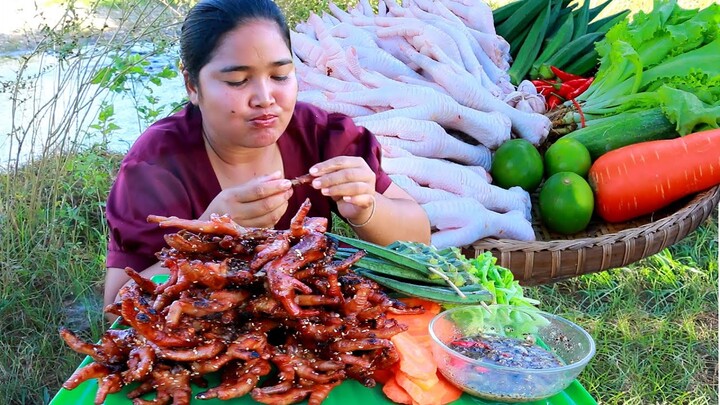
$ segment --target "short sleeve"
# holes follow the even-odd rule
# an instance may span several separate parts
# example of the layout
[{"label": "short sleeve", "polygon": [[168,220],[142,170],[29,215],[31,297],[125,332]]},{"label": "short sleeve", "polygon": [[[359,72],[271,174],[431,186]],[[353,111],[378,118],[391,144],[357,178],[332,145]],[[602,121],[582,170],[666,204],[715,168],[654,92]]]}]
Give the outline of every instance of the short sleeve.
[{"label": "short sleeve", "polygon": [[106,267],[124,268],[128,266],[138,271],[142,271],[157,261],[155,254],[166,246],[163,235],[172,231],[161,227],[156,224],[147,222],[148,215],[177,216],[181,218],[190,218],[191,210],[188,194],[184,186],[174,175],[164,168],[144,162],[127,162],[122,165],[108,198],[106,208],[106,218],[108,223],[110,236],[106,261]]},{"label": "short sleeve", "polygon": [[336,156],[358,156],[363,158],[376,175],[376,191],[381,194],[385,192],[392,182],[389,176],[381,167],[381,146],[378,140],[370,131],[363,127],[355,125],[351,118],[342,114],[332,113],[328,115],[328,144],[326,145],[325,154],[322,158],[323,161]]}]

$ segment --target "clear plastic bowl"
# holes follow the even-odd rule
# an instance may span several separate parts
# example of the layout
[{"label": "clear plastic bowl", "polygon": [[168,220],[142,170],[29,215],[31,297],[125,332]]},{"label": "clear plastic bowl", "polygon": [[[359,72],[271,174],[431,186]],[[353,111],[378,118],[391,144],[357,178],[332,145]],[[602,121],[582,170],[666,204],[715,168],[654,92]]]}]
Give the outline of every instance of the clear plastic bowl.
[{"label": "clear plastic bowl", "polygon": [[[595,354],[595,344],[593,338],[581,327],[559,316],[531,308],[502,305],[475,305],[457,307],[438,314],[429,324],[433,355],[442,374],[452,383],[471,395],[494,401],[515,402],[525,402],[545,399],[562,391],[573,382]],[[476,336],[482,334],[492,334],[523,339],[532,334],[538,345],[555,354],[565,365],[542,369],[520,368],[503,366],[486,359],[476,360],[459,353],[448,346],[453,342],[462,338]]]}]

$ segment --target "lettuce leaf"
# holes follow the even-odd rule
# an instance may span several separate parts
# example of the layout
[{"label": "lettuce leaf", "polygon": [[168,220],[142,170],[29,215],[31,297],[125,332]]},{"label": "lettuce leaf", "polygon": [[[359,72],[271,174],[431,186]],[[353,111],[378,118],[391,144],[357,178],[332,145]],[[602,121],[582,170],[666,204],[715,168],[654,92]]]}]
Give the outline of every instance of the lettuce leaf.
[{"label": "lettuce leaf", "polygon": [[671,122],[676,122],[676,130],[683,135],[707,129],[720,127],[720,104],[714,105],[708,105],[704,103],[696,96],[689,92],[663,85],[655,92],[663,106],[663,112]]},{"label": "lettuce leaf", "polygon": [[[634,105],[620,105],[621,100],[643,105],[647,96],[633,96],[636,94],[657,89],[667,80],[692,82],[694,75],[707,75],[713,87],[717,84],[711,81],[720,73],[720,63],[716,62],[720,51],[720,4],[713,4],[701,10],[684,10],[673,0],[655,0],[653,9],[650,13],[638,12],[631,22],[625,21],[613,27],[596,47],[601,57],[600,64],[595,80],[588,90],[577,99],[584,103],[583,111],[590,115],[599,115],[617,113],[634,108]],[[706,89],[701,97],[705,100],[714,97],[715,91]],[[694,91],[700,88],[684,85],[683,90]]]}]

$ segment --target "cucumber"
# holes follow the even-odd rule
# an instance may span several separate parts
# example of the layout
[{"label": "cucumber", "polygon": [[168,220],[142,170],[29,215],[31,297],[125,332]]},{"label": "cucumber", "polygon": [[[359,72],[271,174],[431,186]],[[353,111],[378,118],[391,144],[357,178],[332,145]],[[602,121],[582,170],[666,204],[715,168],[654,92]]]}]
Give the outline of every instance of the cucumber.
[{"label": "cucumber", "polygon": [[624,112],[594,124],[590,121],[587,127],[573,131],[563,137],[578,140],[588,149],[593,160],[610,151],[628,145],[646,141],[675,138],[679,136],[673,123],[671,123],[659,107],[637,112]]}]

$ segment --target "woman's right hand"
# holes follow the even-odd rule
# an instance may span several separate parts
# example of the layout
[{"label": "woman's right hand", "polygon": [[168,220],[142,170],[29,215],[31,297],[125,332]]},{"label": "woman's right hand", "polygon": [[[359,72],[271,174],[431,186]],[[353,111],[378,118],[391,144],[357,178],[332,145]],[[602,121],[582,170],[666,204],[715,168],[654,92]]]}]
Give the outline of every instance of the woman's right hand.
[{"label": "woman's right hand", "polygon": [[209,219],[210,214],[215,213],[222,215],[227,214],[238,224],[246,227],[271,228],[279,221],[287,209],[289,199],[293,193],[291,181],[283,178],[279,171],[272,174],[256,178],[244,184],[223,190],[212,201],[200,219]]}]

